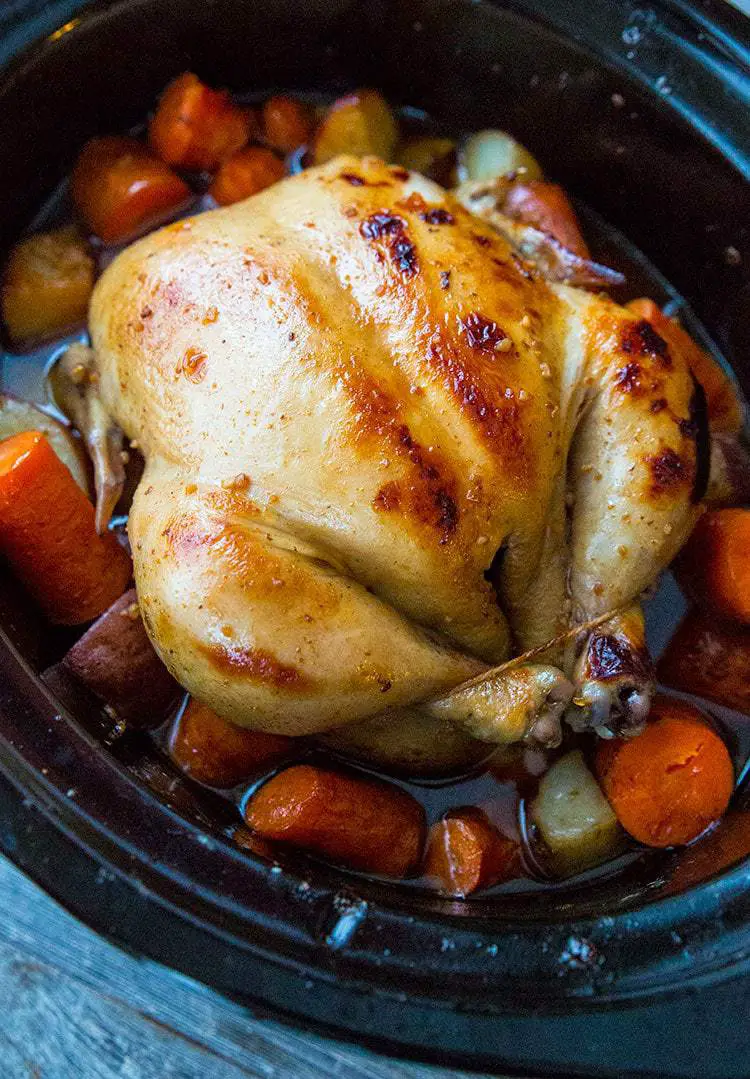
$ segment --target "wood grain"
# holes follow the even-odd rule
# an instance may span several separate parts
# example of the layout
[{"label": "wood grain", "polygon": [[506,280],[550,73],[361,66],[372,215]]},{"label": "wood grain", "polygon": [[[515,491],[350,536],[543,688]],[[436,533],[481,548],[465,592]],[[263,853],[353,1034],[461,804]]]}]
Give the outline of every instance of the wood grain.
[{"label": "wood grain", "polygon": [[245,1009],[184,976],[115,948],[79,923],[4,859],[0,859],[0,992],[0,1077],[9,1079],[279,1079],[469,1079],[468,1073],[388,1060],[369,1052],[296,1031],[275,1022],[253,1018]]}]

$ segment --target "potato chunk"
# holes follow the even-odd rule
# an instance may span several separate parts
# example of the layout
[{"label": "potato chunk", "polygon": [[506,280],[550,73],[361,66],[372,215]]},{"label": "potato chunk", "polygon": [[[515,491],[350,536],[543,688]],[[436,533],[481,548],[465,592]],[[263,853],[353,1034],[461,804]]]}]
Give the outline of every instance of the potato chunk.
[{"label": "potato chunk", "polygon": [[34,341],[61,334],[72,327],[85,321],[95,276],[94,261],[83,238],[75,227],[67,227],[55,231],[36,234],[18,243],[12,251],[6,267],[2,287],[2,314],[9,335],[15,345],[23,347]]},{"label": "potato chunk", "polygon": [[545,775],[540,782],[538,794],[531,807],[531,817],[549,854],[550,869],[561,876],[569,876],[602,863],[616,854],[622,845],[622,836],[615,814],[588,768],[580,751],[573,751],[560,758]]}]

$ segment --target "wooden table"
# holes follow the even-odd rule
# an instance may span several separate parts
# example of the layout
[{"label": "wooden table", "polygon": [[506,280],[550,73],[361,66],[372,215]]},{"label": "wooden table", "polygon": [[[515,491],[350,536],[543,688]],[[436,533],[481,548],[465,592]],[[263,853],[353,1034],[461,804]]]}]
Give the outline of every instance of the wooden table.
[{"label": "wooden table", "polygon": [[252,1017],[249,1012],[190,979],[148,960],[123,953],[78,922],[6,860],[0,858],[0,1060],[0,1079],[249,1079],[469,1079],[467,1073],[388,1060],[368,1052]]}]

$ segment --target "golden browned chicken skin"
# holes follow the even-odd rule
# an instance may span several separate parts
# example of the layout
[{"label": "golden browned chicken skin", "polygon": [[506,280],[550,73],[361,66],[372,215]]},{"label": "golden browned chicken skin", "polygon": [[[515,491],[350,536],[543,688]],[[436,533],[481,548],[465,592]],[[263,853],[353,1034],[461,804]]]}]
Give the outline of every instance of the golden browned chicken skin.
[{"label": "golden browned chicken skin", "polygon": [[[645,716],[651,679],[638,597],[676,553],[694,524],[699,488],[698,393],[684,358],[670,350],[650,326],[604,296],[544,280],[495,229],[425,178],[374,159],[340,158],[282,182],[243,203],[168,226],[126,249],[103,274],[92,299],[90,329],[100,403],[147,459],[128,522],[140,605],[153,642],[170,670],[191,693],[237,724],[293,735],[323,732],[378,715],[397,729],[411,716],[459,723],[474,736],[499,743],[531,736],[554,744],[564,707],[578,724],[636,729]],[[450,690],[488,668],[611,610],[614,618],[542,657],[452,694]]]}]

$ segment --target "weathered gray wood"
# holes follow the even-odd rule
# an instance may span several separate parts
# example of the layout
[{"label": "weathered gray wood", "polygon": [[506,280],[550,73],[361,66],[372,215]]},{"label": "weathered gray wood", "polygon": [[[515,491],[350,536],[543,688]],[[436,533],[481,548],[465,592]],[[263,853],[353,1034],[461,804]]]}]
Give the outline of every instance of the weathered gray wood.
[{"label": "weathered gray wood", "polygon": [[329,1079],[468,1079],[467,1073],[398,1062],[250,1016],[247,1011],[197,983],[145,959],[137,959],[120,951],[76,921],[4,859],[0,863],[0,1079]]}]

